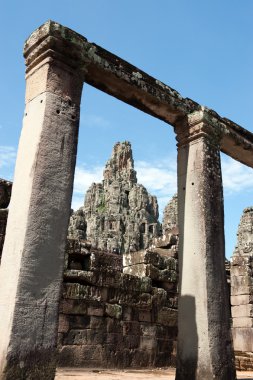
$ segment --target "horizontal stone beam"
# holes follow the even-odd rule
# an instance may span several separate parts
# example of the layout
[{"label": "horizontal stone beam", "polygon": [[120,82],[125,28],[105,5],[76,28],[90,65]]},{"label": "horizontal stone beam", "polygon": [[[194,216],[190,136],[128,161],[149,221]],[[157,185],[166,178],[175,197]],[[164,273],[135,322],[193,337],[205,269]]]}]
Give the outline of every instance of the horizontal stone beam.
[{"label": "horizontal stone beam", "polygon": [[225,132],[222,139],[221,148],[222,152],[230,156],[236,160],[248,166],[253,168],[253,134],[230,120],[223,118],[221,122],[223,124]]},{"label": "horizontal stone beam", "polygon": [[248,166],[253,167],[253,134],[228,119],[220,117],[216,112],[200,105],[189,98],[183,98],[177,91],[113,54],[95,44],[90,42],[83,36],[53,21],[48,21],[32,33],[25,44],[24,52],[27,68],[27,75],[41,61],[54,58],[78,69],[83,77],[83,81],[141,110],[174,126],[182,119],[193,113],[203,110],[217,130],[224,135],[221,140],[221,151]]}]

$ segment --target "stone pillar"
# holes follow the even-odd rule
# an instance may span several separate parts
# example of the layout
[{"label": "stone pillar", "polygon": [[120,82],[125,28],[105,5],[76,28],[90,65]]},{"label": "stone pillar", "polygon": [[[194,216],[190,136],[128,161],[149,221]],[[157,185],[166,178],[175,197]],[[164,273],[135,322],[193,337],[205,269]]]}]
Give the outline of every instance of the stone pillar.
[{"label": "stone pillar", "polygon": [[26,43],[24,52],[27,67],[26,106],[19,145],[5,240],[0,271],[0,379],[54,380],[56,364],[56,342],[58,323],[58,305],[61,291],[62,273],[64,262],[64,254],[72,193],[78,134],[80,100],[82,88],[82,78],[79,74],[78,58],[72,59],[73,47],[67,35],[52,22],[48,22],[32,34]]},{"label": "stone pillar", "polygon": [[207,118],[204,109],[191,115],[176,125],[175,130],[177,134],[178,146],[178,194],[179,216],[179,273],[180,277],[179,292],[178,340],[176,380],[232,380],[236,378],[229,320],[229,299],[225,271],[223,196],[220,161],[219,142],[220,137],[215,128]]}]

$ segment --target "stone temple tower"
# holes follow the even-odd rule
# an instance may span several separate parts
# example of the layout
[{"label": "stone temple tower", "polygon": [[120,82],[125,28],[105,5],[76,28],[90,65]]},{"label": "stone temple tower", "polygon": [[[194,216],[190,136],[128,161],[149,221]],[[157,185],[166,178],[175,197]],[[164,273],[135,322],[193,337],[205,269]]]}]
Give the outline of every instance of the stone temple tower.
[{"label": "stone temple tower", "polygon": [[153,238],[158,236],[160,231],[160,225],[158,221],[158,207],[156,197],[149,194],[144,186],[137,183],[136,171],[134,169],[134,164],[131,145],[128,141],[120,143],[116,143],[113,149],[111,157],[106,164],[102,183],[93,183],[86,193],[84,206],[73,214],[70,221],[69,232],[70,237],[76,237],[89,240],[93,247],[119,253],[131,252],[147,248],[152,242]]}]

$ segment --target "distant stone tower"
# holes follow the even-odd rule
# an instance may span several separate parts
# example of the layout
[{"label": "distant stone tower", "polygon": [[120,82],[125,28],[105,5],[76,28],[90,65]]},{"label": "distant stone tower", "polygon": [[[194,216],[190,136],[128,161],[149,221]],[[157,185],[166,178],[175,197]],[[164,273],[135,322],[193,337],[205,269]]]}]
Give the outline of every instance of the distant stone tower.
[{"label": "distant stone tower", "polygon": [[178,198],[176,193],[169,202],[164,209],[163,216],[162,227],[163,235],[166,235],[166,232],[169,232],[178,230]]},{"label": "distant stone tower", "polygon": [[147,248],[152,242],[153,238],[158,236],[160,231],[160,225],[158,221],[158,207],[156,197],[149,194],[144,186],[137,183],[136,171],[134,169],[134,163],[132,153],[131,144],[127,141],[120,143],[116,143],[113,149],[112,155],[106,164],[102,183],[93,183],[86,193],[84,206],[72,215],[69,228],[69,237],[76,237],[89,240],[94,247],[114,252],[121,253],[129,252]]},{"label": "distant stone tower", "polygon": [[244,210],[240,222],[237,235],[238,237],[237,244],[231,260],[231,309],[233,321],[233,328],[234,348],[236,352],[237,367],[241,369],[253,369],[253,286],[253,207],[249,207]]}]

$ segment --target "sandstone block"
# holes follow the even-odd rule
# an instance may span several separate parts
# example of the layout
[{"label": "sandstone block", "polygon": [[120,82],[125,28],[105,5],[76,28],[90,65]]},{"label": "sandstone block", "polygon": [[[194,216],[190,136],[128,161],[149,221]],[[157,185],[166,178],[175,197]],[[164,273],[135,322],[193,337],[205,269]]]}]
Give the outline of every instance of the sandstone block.
[{"label": "sandstone block", "polygon": [[123,254],[123,267],[126,267],[139,264],[144,264],[145,262],[146,251],[145,250],[141,250],[136,252],[126,253]]},{"label": "sandstone block", "polygon": [[177,310],[173,309],[168,309],[170,308],[163,307],[162,309],[158,311],[157,318],[157,323],[159,323],[166,326],[176,326],[177,324],[177,317],[178,313]]},{"label": "sandstone block", "polygon": [[92,306],[88,306],[87,311],[87,315],[90,316],[103,316],[104,314],[104,306],[102,305],[98,306],[94,306],[90,305]]},{"label": "sandstone block", "polygon": [[140,331],[142,336],[148,336],[155,337],[157,333],[157,326],[154,324],[145,323],[141,323],[140,326]]},{"label": "sandstone block", "polygon": [[152,315],[151,311],[147,310],[139,310],[139,321],[142,322],[152,322]]},{"label": "sandstone block", "polygon": [[244,267],[247,266],[251,267],[253,263],[253,258],[250,256],[244,255],[246,256],[241,256],[233,255],[231,259],[231,267],[236,266]]},{"label": "sandstone block", "polygon": [[123,266],[122,255],[112,254],[107,252],[105,253],[98,251],[96,251],[92,250],[90,257],[89,267],[88,270],[113,271],[112,270],[120,271],[121,272],[123,268]]},{"label": "sandstone block", "polygon": [[244,294],[242,295],[235,295],[231,296],[231,305],[234,306],[244,305],[251,304],[253,303],[253,294],[249,295],[250,294]]},{"label": "sandstone block", "polygon": [[253,328],[241,327],[243,328],[232,328],[234,347],[235,351],[249,352],[253,352]]},{"label": "sandstone block", "polygon": [[237,276],[231,275],[230,281],[231,281],[231,286],[235,288],[241,287],[245,287],[249,286],[249,287],[253,286],[253,277],[252,277],[249,275],[241,276]]},{"label": "sandstone block", "polygon": [[122,315],[122,307],[120,305],[114,304],[108,304],[108,302],[105,306],[105,314],[113,318],[120,319]]},{"label": "sandstone block", "polygon": [[61,348],[59,354],[59,361],[58,365],[61,367],[68,366],[78,367],[83,366],[88,367],[95,368],[100,366],[103,358],[103,351],[102,346],[93,344],[95,345],[66,345]]},{"label": "sandstone block", "polygon": [[77,330],[89,328],[90,324],[90,317],[87,315],[70,315],[67,317],[69,321],[70,330],[71,329]]},{"label": "sandstone block", "polygon": [[106,324],[106,331],[109,333],[118,333],[123,334],[123,322],[115,319],[116,318],[113,318],[107,317],[105,321],[103,318],[103,324]]},{"label": "sandstone block", "polygon": [[137,318],[134,318],[134,315],[135,313],[133,308],[127,305],[124,305],[123,308],[123,313],[122,317],[123,321],[130,321],[138,319],[138,315]]},{"label": "sandstone block", "polygon": [[121,347],[123,342],[123,338],[122,334],[114,333],[107,333],[106,336],[106,343],[109,344],[114,344],[112,345],[117,346],[121,345]]},{"label": "sandstone block", "polygon": [[63,345],[82,345],[87,344],[87,330],[83,330],[71,329],[65,336],[63,340]]},{"label": "sandstone block", "polygon": [[251,317],[234,317],[233,320],[233,328],[240,327],[246,328],[245,327],[253,328],[253,318]]},{"label": "sandstone block", "polygon": [[252,267],[248,265],[232,265],[231,268],[231,276],[252,276]]},{"label": "sandstone block", "polygon": [[133,321],[131,322],[126,321],[122,323],[123,331],[123,335],[140,335],[141,331],[140,328],[140,323],[136,321]]},{"label": "sandstone block", "polygon": [[155,337],[147,336],[141,336],[140,339],[140,349],[143,350],[155,350],[157,345],[157,341]]},{"label": "sandstone block", "polygon": [[235,287],[231,286],[231,294],[232,296],[239,295],[249,295],[253,294],[253,286],[239,286]]},{"label": "sandstone block", "polygon": [[58,331],[59,333],[63,333],[68,332],[69,328],[69,320],[67,316],[63,314],[59,314],[59,318]]},{"label": "sandstone block", "polygon": [[245,305],[233,306],[231,309],[231,313],[233,318],[244,317],[253,317],[253,304],[247,304],[249,305]]},{"label": "sandstone block", "polygon": [[140,342],[140,336],[138,335],[124,335],[123,338],[123,343],[124,347],[125,347],[132,350],[132,349],[136,349],[139,348]]}]

